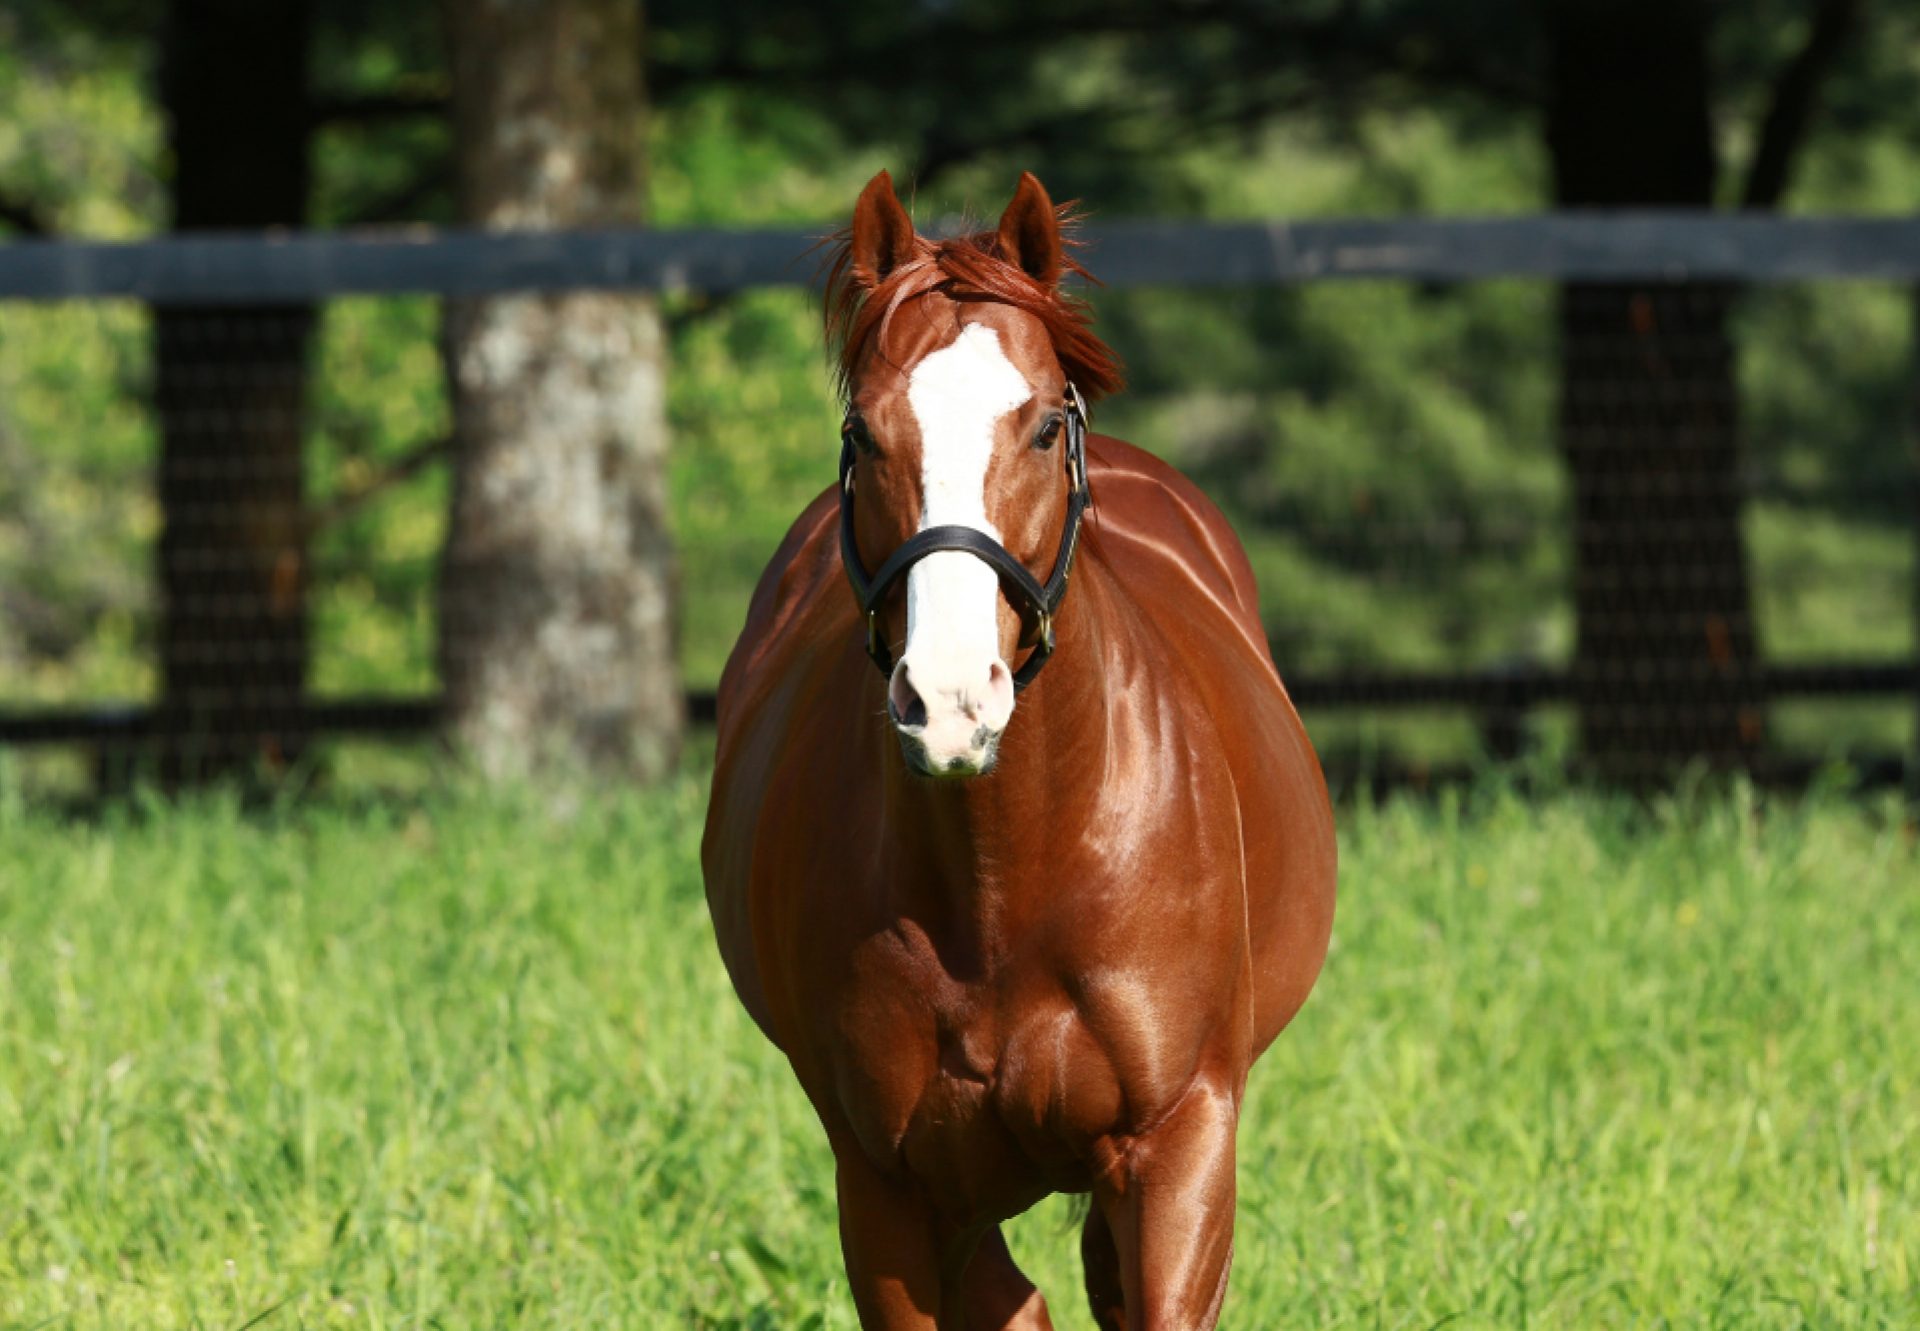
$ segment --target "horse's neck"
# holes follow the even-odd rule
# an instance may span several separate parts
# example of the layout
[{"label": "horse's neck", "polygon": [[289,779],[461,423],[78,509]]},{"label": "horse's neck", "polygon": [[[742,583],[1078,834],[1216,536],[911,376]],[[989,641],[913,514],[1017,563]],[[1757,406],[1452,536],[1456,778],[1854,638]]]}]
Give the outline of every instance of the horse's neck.
[{"label": "horse's neck", "polygon": [[1059,621],[1059,646],[1035,686],[1022,695],[1003,739],[997,764],[987,776],[957,781],[931,780],[908,773],[889,727],[885,734],[885,827],[902,852],[903,868],[911,866],[913,882],[900,884],[905,891],[935,894],[956,920],[1007,919],[1005,895],[1044,873],[1058,843],[1079,833],[1072,810],[1083,805],[1087,788],[1101,783],[1112,738],[1109,700],[1102,676],[1100,638],[1091,622],[1064,609]]}]

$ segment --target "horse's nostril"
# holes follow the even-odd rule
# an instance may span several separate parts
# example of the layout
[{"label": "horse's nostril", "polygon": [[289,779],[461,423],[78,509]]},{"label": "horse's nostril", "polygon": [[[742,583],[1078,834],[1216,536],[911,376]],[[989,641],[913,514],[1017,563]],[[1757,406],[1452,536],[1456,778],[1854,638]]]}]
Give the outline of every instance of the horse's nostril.
[{"label": "horse's nostril", "polygon": [[889,685],[889,702],[896,724],[909,727],[924,727],[928,722],[926,706],[911,682],[906,664],[903,660],[896,668]]}]

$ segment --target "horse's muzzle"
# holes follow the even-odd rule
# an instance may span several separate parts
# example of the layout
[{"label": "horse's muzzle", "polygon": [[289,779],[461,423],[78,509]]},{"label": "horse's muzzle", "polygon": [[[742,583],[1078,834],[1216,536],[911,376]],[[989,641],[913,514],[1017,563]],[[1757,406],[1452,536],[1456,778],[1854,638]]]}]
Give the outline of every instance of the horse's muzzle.
[{"label": "horse's muzzle", "polygon": [[1005,663],[997,658],[982,672],[968,672],[964,681],[946,678],[949,672],[926,668],[915,671],[912,651],[895,666],[889,681],[887,709],[909,768],[926,776],[945,778],[978,776],[990,771],[1014,704],[1013,678]]}]

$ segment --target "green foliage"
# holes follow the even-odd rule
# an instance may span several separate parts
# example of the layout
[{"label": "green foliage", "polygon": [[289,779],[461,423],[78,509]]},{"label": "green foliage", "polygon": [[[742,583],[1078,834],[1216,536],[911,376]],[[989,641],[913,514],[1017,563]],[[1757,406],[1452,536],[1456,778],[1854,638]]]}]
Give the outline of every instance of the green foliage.
[{"label": "green foliage", "polygon": [[[36,815],[0,789],[0,1323],[143,1327],[332,1326],[852,1327],[836,1250],[830,1162],[804,1097],[733,998],[708,933],[696,859],[705,774],[695,769],[657,795],[612,794],[559,816],[536,797],[436,790],[405,800],[322,797],[250,817],[216,796],[182,806],[129,805],[94,823]],[[1393,1327],[1883,1327],[1920,1320],[1920,1092],[1910,1052],[1920,1041],[1920,986],[1910,965],[1920,854],[1897,805],[1683,797],[1649,810],[1572,794],[1526,802],[1492,788],[1467,800],[1354,807],[1342,813],[1344,897],[1328,968],[1312,1001],[1254,1073],[1241,1135],[1239,1240],[1227,1325]],[[1015,1222],[1011,1242],[1066,1328],[1087,1325],[1064,1201]]]},{"label": "green foliage", "polygon": [[1563,658],[1570,636],[1564,603],[1563,484],[1551,442],[1551,371],[1538,337],[1551,309],[1539,287],[1491,283],[1442,294],[1385,284],[1332,284],[1283,292],[1108,298],[1124,336],[1152,366],[1137,400],[1117,404],[1114,429],[1156,444],[1222,502],[1247,541],[1284,668],[1325,669],[1357,661],[1404,666]]},{"label": "green foliage", "polygon": [[[432,590],[449,509],[447,467],[442,461],[322,528],[312,550],[317,576],[312,610],[319,644],[310,684],[320,694],[426,693],[437,683]],[[451,424],[437,344],[440,311],[432,299],[358,300],[333,301],[325,310],[312,382],[312,424],[306,456],[309,492],[318,510],[368,492],[412,454],[449,438]]]},{"label": "green foliage", "polygon": [[142,406],[149,321],[144,309],[123,302],[85,307],[0,305],[0,698],[11,704],[90,697],[138,699],[149,695],[157,669],[148,650],[154,625],[143,571],[160,523],[154,495],[137,481],[156,448],[154,422]]},{"label": "green foliage", "polygon": [[[162,191],[153,165],[160,153],[161,127],[157,108],[139,79],[139,59],[129,45],[63,22],[31,44],[19,40],[23,19],[9,8],[0,14],[0,198],[27,206],[46,231],[107,239],[126,238],[152,228],[162,208]],[[23,26],[35,27],[28,13]]]},{"label": "green foliage", "polygon": [[[1548,285],[1504,281],[1447,288],[1330,283],[1283,291],[1097,293],[1099,322],[1132,367],[1133,390],[1100,410],[1099,426],[1175,460],[1224,505],[1248,545],[1285,671],[1564,662],[1571,648],[1565,479],[1554,448],[1553,301]],[[1764,648],[1771,660],[1891,655],[1914,649],[1907,415],[1911,386],[1911,299],[1882,285],[1824,284],[1747,293],[1737,324],[1753,501],[1747,520]],[[120,306],[0,309],[0,702],[142,699],[154,688],[149,554],[159,518],[140,479],[155,455],[144,315]],[[1547,194],[1547,161],[1532,119],[1477,103],[1377,89],[1374,100],[1307,107],[1165,142],[1167,104],[1150,99],[1097,137],[1008,134],[911,191],[919,220],[993,217],[1020,167],[1035,166],[1102,216],[1173,212],[1217,218],[1527,212]],[[814,306],[790,290],[709,302],[669,297],[673,517],[682,555],[684,669],[695,686],[716,680],[759,570],[798,510],[831,481],[835,412]],[[655,11],[664,103],[654,120],[650,208],[661,225],[815,222],[830,231],[873,169],[901,165],[944,93],[911,92],[890,130],[865,89],[826,99],[777,77],[675,84],[675,71],[800,58],[816,39],[788,14],[736,48],[705,12]],[[107,37],[37,7],[19,51],[0,41],[0,193],[45,191],[57,224],[80,235],[135,235],[164,221],[161,136],[133,26],[106,24]],[[433,588],[447,492],[444,464],[432,465],[321,526],[314,548],[315,691],[427,693],[435,686]],[[354,495],[448,430],[435,309],[423,300],[346,300],[326,310],[315,345],[308,487],[318,509]],[[316,138],[314,217],[328,226],[376,215],[451,216],[444,126],[429,118],[330,125]],[[1860,89],[1905,86],[1916,47],[1857,52],[1834,87],[1837,124],[1808,150],[1795,206],[1881,210],[1909,206],[1915,147],[1892,113],[1868,126]],[[329,17],[316,46],[324,95],[444,92],[431,23],[412,10],[361,6]],[[1075,39],[1024,54],[1046,77],[1047,115],[1085,113],[1138,73],[1134,39],[1089,20]],[[1769,0],[1762,31],[1726,23],[1728,160],[1751,151],[1745,101],[1797,31]],[[1821,708],[1783,709],[1782,742],[1818,747],[1898,742],[1912,708]],[[1337,747],[1390,742],[1431,756],[1472,750],[1471,718],[1403,723],[1312,717],[1318,739]],[[838,36],[885,45],[920,21],[874,12]],[[1370,7],[1361,27],[1385,33],[1430,13],[1401,3]],[[1485,15],[1444,20],[1439,38],[1475,41]],[[994,6],[959,5],[953,22],[1002,22]]]},{"label": "green foliage", "polygon": [[814,304],[794,292],[761,292],[740,296],[719,313],[697,318],[675,339],[669,402],[676,442],[671,471],[682,563],[683,662],[690,680],[716,681],[745,615],[746,600],[774,549],[802,508],[832,483],[837,458],[839,415],[820,342],[820,320]]}]

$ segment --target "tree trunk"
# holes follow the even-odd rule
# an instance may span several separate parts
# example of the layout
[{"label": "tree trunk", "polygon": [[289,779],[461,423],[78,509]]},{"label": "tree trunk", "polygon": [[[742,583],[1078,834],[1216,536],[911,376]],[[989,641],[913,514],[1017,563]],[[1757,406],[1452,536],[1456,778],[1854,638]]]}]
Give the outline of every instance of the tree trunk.
[{"label": "tree trunk", "polygon": [[[593,293],[504,297],[449,305],[447,340],[455,413],[455,487],[442,586],[441,661],[453,737],[485,771],[498,776],[573,765],[649,779],[664,772],[677,754],[685,717],[674,652],[672,545],[667,531],[662,329],[652,300],[631,294]],[[452,55],[456,146],[465,220],[490,230],[631,225],[643,220],[645,102],[641,76],[642,28],[639,0],[460,0],[445,8]]]},{"label": "tree trunk", "polygon": [[[1559,431],[1573,486],[1577,647],[1574,675],[1582,752],[1599,776],[1631,784],[1650,784],[1691,759],[1727,768],[1747,763],[1763,738],[1763,702],[1752,687],[1756,637],[1741,525],[1740,434],[1735,358],[1728,334],[1731,288],[1705,283],[1570,283],[1561,291]],[[1707,17],[1703,0],[1559,0],[1551,5],[1552,90],[1547,129],[1560,207],[1712,207],[1716,167],[1710,120]]]},{"label": "tree trunk", "polygon": [[[296,728],[304,694],[308,639],[302,447],[312,306],[163,308],[155,313],[155,392],[163,442],[158,482],[164,525],[158,548],[163,686],[156,756],[167,785],[282,766],[298,758],[306,739]],[[174,229],[181,232],[299,226],[308,196],[307,7],[303,0],[171,0],[166,24],[161,82],[174,170]]]}]

